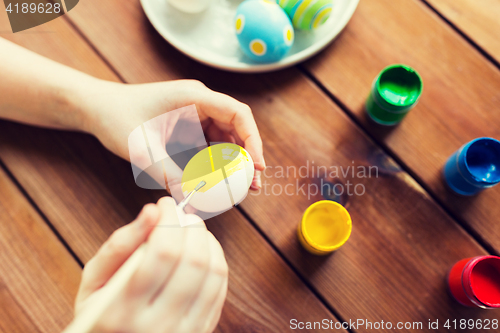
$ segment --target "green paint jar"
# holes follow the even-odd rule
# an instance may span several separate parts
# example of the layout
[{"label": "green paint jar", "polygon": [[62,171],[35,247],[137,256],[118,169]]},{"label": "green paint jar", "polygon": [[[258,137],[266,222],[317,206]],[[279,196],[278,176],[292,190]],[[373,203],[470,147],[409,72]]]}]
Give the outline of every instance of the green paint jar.
[{"label": "green paint jar", "polygon": [[397,64],[384,68],[374,82],[372,86],[371,92],[366,102],[366,110],[369,116],[376,122],[383,125],[394,125],[400,122],[416,104],[421,95],[423,86],[422,80],[419,74],[413,69],[405,65]]}]

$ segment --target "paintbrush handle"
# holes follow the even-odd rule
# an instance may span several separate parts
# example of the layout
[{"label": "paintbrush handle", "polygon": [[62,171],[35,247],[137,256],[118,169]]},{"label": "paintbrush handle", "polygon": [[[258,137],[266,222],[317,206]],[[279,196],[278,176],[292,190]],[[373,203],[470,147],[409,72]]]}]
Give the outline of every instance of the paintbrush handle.
[{"label": "paintbrush handle", "polygon": [[196,191],[194,190],[190,192],[177,206],[178,207],[182,210],[186,209],[185,208],[189,203],[189,202]]},{"label": "paintbrush handle", "polygon": [[126,285],[145,257],[146,245],[142,244],[129,258],[108,281],[105,286],[93,294],[92,306],[87,306],[75,317],[73,321],[62,333],[90,333],[102,315],[109,307]]},{"label": "paintbrush handle", "polygon": [[186,206],[187,206],[191,199],[194,194],[206,185],[206,182],[202,180],[195,188],[195,189],[188,194],[188,195],[176,206],[182,210],[184,210]]},{"label": "paintbrush handle", "polygon": [[[119,294],[125,287],[134,273],[138,268],[145,256],[146,252],[146,243],[143,243],[127,260],[100,290],[96,291],[92,296],[92,306],[87,305],[74,319],[70,324],[62,333],[90,333],[102,315],[109,307]],[[175,206],[169,207],[169,211],[163,213],[177,216],[176,209],[181,207],[182,211],[188,203],[192,196],[196,192],[195,188],[176,208]]]}]

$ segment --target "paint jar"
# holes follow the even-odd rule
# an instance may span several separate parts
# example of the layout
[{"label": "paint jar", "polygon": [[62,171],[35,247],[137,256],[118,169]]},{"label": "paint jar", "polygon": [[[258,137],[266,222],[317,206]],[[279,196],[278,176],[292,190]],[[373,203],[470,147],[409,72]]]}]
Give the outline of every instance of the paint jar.
[{"label": "paint jar", "polygon": [[298,237],[300,242],[305,249],[311,253],[317,255],[326,255],[338,249],[349,239],[352,228],[351,218],[347,210],[341,205],[333,201],[323,200],[315,203],[308,207],[303,216],[298,228]]},{"label": "paint jar", "polygon": [[449,289],[452,295],[460,304],[470,307],[477,307],[487,309],[500,308],[500,257],[488,255],[490,256],[480,256],[464,259],[456,263],[451,269],[448,276],[448,281]]},{"label": "paint jar", "polygon": [[449,187],[458,194],[465,195],[474,195],[486,188],[492,187],[500,182],[500,141],[490,138],[478,138],[468,143],[463,146],[449,158],[444,168],[444,177]]},{"label": "paint jar", "polygon": [[372,86],[371,92],[366,102],[366,110],[371,119],[380,124],[390,126],[399,123],[417,103],[421,95],[423,86],[422,80],[419,74],[413,69],[405,65],[397,64],[384,68],[374,82]]}]

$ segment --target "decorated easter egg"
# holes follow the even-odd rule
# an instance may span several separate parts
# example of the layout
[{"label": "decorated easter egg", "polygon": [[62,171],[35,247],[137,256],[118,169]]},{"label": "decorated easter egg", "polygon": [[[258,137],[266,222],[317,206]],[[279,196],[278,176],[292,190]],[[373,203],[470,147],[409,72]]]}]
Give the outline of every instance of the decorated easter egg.
[{"label": "decorated easter egg", "polygon": [[250,0],[242,2],[237,10],[235,18],[235,23],[237,38],[244,53],[255,61],[262,62],[274,62],[279,60],[284,57],[291,47],[294,40],[294,31],[290,19],[283,10],[275,1],[267,0]]},{"label": "decorated easter egg", "polygon": [[308,30],[315,29],[322,25],[331,15],[333,4],[333,0],[277,0],[280,6],[284,9],[291,19],[294,27],[303,30]]},{"label": "decorated easter egg", "polygon": [[191,199],[190,204],[199,211],[210,213],[223,212],[240,203],[246,196],[253,179],[254,173],[254,163],[248,152],[243,148],[235,144],[229,143],[224,143],[211,146],[204,149],[199,152],[189,161],[184,170],[181,182],[183,195],[187,196],[200,182],[205,181],[206,185],[201,188]]}]

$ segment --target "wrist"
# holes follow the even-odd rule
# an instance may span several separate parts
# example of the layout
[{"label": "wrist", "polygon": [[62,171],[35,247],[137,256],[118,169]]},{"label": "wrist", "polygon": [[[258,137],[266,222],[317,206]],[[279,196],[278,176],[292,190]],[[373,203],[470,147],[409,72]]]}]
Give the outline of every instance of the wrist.
[{"label": "wrist", "polygon": [[65,82],[61,84],[59,82],[53,86],[49,86],[48,103],[44,108],[49,116],[47,119],[48,126],[51,127],[74,131],[88,132],[91,119],[90,110],[92,109],[88,107],[88,101],[92,94],[91,90],[98,80],[91,77],[84,77],[84,80],[79,80],[78,84]]},{"label": "wrist", "polygon": [[75,123],[75,130],[84,132],[98,137],[101,130],[103,119],[110,106],[106,106],[107,102],[110,98],[112,93],[112,89],[119,85],[118,83],[102,80],[90,77],[88,81],[82,84],[71,93],[73,108],[75,115],[74,119],[78,122]]},{"label": "wrist", "polygon": [[128,159],[128,136],[133,129],[129,128],[131,122],[128,121],[132,114],[128,111],[131,107],[128,97],[131,93],[127,89],[127,85],[120,83],[92,78],[93,82],[88,82],[76,91],[75,103],[77,116],[74,118],[79,119],[79,124],[77,130],[93,135],[110,151],[122,158]]}]

